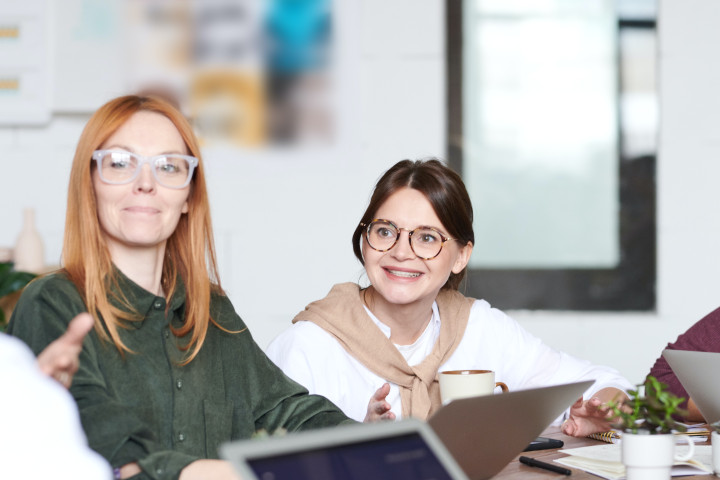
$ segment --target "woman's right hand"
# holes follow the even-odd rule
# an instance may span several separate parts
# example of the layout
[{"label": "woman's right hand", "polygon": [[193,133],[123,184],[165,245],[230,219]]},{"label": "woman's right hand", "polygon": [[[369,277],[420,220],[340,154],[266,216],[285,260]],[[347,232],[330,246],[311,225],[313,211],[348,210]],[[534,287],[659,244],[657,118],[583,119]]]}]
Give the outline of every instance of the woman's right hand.
[{"label": "woman's right hand", "polygon": [[242,480],[229,462],[222,460],[203,459],[194,461],[185,467],[181,472],[178,480],[216,480]]},{"label": "woman's right hand", "polygon": [[395,420],[396,416],[391,410],[391,405],[385,400],[390,391],[390,387],[389,383],[385,383],[374,393],[369,402],[366,416],[364,420],[365,423],[375,422],[383,420]]},{"label": "woman's right hand", "polygon": [[79,355],[81,351],[84,338],[93,327],[95,321],[89,313],[81,313],[72,319],[67,328],[66,332],[46,347],[37,357],[37,365],[43,373],[55,379],[66,388],[70,387],[74,375],[77,371],[79,366]]}]

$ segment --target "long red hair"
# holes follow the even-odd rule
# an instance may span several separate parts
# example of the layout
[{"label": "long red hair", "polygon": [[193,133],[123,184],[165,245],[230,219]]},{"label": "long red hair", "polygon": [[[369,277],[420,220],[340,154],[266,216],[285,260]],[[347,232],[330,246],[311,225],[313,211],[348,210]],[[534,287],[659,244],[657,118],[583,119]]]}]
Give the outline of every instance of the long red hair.
[{"label": "long red hair", "polygon": [[[183,364],[191,362],[197,355],[205,340],[210,322],[217,324],[210,316],[210,303],[211,291],[222,293],[219,280],[203,166],[198,142],[188,121],[176,108],[166,101],[156,97],[129,95],[111,100],[93,114],[81,134],[73,161],[69,184],[66,220],[62,255],[64,270],[83,296],[88,310],[95,318],[95,330],[101,337],[112,342],[122,354],[130,351],[121,338],[118,328],[124,328],[128,322],[142,320],[125,298],[112,293],[117,291],[117,279],[113,274],[112,260],[98,220],[97,209],[91,175],[92,153],[97,149],[134,114],[140,111],[157,112],[171,120],[184,140],[189,154],[198,158],[199,162],[192,179],[188,200],[188,213],[182,215],[174,232],[167,241],[161,282],[168,301],[177,288],[178,275],[186,287],[185,323],[178,329],[171,327],[174,335],[181,337],[190,336],[184,349],[189,352]],[[126,308],[117,308],[110,303],[110,294]]]}]

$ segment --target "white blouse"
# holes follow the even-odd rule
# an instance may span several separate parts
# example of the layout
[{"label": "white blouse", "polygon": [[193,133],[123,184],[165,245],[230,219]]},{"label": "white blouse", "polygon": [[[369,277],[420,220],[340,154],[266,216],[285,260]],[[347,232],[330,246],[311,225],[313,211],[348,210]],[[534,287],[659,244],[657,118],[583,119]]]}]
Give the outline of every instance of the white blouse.
[{"label": "white blouse", "polygon": [[5,411],[0,422],[0,451],[2,455],[0,462],[0,479],[18,478],[87,479],[112,479],[112,471],[106,460],[88,446],[75,403],[69,392],[58,383],[40,372],[35,358],[29,348],[16,338],[0,333],[0,390],[2,394],[2,404]]},{"label": "white blouse", "polygon": [[[501,311],[493,308],[485,300],[476,300],[473,304],[464,337],[451,357],[441,366],[440,370],[481,369],[496,371],[495,380],[506,384],[511,391],[561,384],[584,380],[596,380],[584,395],[585,400],[602,388],[613,387],[625,391],[634,387],[613,368],[595,365],[551,348],[521,327],[518,323]],[[267,349],[267,355],[290,377],[307,388],[311,393],[323,395],[340,407],[350,418],[363,421],[371,395],[386,382],[354,358],[327,332],[312,322],[300,320],[273,340]],[[417,365],[431,352],[439,333],[441,321],[437,306],[434,302],[432,319],[420,337],[412,345],[396,346],[410,365]],[[387,398],[397,419],[401,419],[401,402],[398,386],[393,383]],[[390,328],[382,323],[366,308],[370,316],[383,333],[390,338]],[[567,416],[567,411],[555,421],[561,421]]]}]

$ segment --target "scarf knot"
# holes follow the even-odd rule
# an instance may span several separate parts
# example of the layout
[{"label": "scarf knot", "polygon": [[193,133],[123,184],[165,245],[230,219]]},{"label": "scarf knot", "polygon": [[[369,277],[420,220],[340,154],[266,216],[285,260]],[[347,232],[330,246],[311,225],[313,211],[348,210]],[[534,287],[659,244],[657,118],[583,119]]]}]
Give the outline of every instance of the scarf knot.
[{"label": "scarf knot", "polygon": [[403,417],[415,417],[425,420],[441,406],[438,378],[438,368],[448,360],[463,338],[474,299],[466,297],[456,291],[441,290],[436,299],[441,321],[440,333],[431,353],[418,365],[410,366],[399,351],[377,326],[366,312],[362,299],[362,289],[355,283],[342,283],[334,286],[326,297],[310,304],[293,319],[293,323],[300,321],[311,321],[333,335],[348,353],[377,375],[397,385],[400,390]]}]

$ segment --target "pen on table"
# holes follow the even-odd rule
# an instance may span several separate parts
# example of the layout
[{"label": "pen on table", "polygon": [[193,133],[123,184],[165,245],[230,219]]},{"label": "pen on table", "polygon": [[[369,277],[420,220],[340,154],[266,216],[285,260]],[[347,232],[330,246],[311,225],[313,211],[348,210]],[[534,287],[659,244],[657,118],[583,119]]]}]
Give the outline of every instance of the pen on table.
[{"label": "pen on table", "polygon": [[524,456],[520,456],[519,461],[524,464],[529,466],[536,467],[548,470],[554,472],[566,475],[571,475],[571,470],[548,463],[537,460],[533,458]]}]

